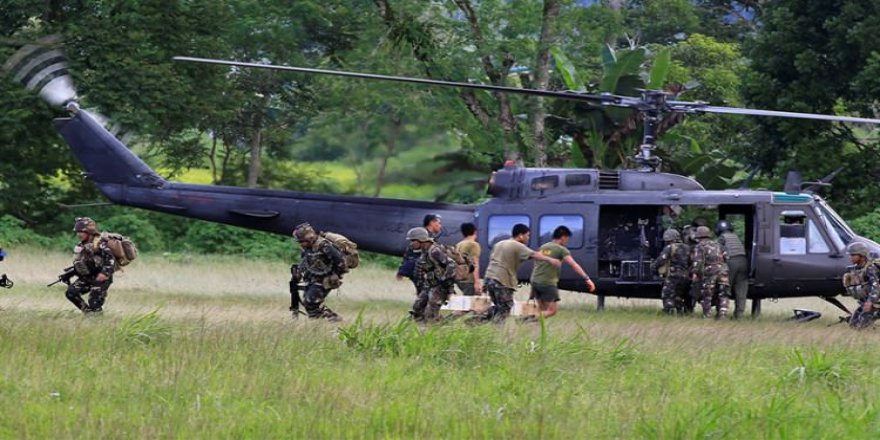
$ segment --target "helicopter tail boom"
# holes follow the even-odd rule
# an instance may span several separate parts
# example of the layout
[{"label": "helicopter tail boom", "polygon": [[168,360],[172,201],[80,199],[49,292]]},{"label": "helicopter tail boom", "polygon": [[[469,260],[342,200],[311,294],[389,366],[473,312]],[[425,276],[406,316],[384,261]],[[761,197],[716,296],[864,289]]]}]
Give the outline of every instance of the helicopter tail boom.
[{"label": "helicopter tail boom", "polygon": [[[55,124],[85,171],[86,176],[95,183],[101,192],[114,203],[285,235],[289,235],[296,224],[309,221],[319,230],[328,230],[341,233],[353,240],[364,250],[399,256],[405,245],[403,237],[409,228],[420,224],[425,213],[439,214],[452,231],[461,223],[474,220],[474,210],[472,206],[430,202],[319,194],[281,190],[243,188],[209,185],[184,184],[166,181],[102,126],[85,112],[81,111],[71,118],[56,119]],[[448,234],[443,241],[452,242],[457,234]]]}]

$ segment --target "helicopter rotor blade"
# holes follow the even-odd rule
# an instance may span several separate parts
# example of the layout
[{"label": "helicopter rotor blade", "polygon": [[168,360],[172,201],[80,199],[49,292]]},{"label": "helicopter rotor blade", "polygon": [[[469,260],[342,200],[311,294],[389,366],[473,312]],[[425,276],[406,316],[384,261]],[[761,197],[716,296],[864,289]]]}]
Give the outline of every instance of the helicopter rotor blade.
[{"label": "helicopter rotor blade", "polygon": [[690,113],[708,113],[731,114],[776,117],[818,120],[871,124],[880,124],[880,119],[830,115],[794,112],[739,108],[712,106],[697,102],[669,101],[671,111]]},{"label": "helicopter rotor blade", "polygon": [[512,87],[428,79],[353,72],[266,64],[227,60],[180,56],[176,56],[172,59],[176,61],[266,69],[347,77],[365,79],[391,81],[449,87],[480,90],[564,99],[579,101],[585,101],[598,104],[631,107],[632,105],[621,100],[619,96],[602,94],[598,95],[567,91],[558,91],[518,88]]}]

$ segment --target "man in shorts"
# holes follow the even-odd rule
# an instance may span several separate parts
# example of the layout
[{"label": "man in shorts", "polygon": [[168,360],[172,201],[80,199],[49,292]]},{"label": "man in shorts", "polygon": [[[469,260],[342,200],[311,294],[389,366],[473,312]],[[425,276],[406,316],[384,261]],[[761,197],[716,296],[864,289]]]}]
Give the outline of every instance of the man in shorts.
[{"label": "man in shorts", "polygon": [[[557,285],[559,281],[561,269],[543,261],[536,261],[530,278],[531,288],[530,299],[536,299],[541,314],[545,319],[557,314],[560,299]],[[566,246],[572,235],[570,229],[563,225],[556,228],[553,233],[551,241],[541,246],[538,251],[541,254],[563,262],[571,266],[578,275],[583,278],[590,292],[595,291],[595,285],[583,269],[574,259]],[[525,322],[538,319],[534,316],[524,318]]]}]

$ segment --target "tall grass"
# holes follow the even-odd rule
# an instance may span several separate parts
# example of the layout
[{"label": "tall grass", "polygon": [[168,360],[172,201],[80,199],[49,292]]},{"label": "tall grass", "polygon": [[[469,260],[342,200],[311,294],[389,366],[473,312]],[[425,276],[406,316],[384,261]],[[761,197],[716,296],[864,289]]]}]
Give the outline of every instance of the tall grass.
[{"label": "tall grass", "polygon": [[[469,326],[459,321],[424,328],[402,318],[412,297],[407,286],[391,281],[392,272],[367,270],[347,281],[348,292],[329,301],[348,320],[338,325],[289,318],[283,293],[264,292],[272,284],[264,280],[217,292],[223,282],[205,281],[212,291],[198,292],[198,279],[212,276],[233,283],[235,264],[270,275],[273,270],[241,260],[215,260],[216,269],[197,261],[176,266],[150,257],[138,261],[111,289],[103,317],[86,318],[71,308],[59,290],[40,288],[41,269],[15,266],[5,269],[23,281],[0,296],[0,406],[0,438],[676,438],[875,438],[880,432],[878,405],[880,360],[871,349],[880,339],[876,331],[854,333],[841,326],[827,328],[824,322],[793,324],[771,314],[759,321],[721,322],[661,317],[652,306],[621,304],[597,315],[586,302],[564,301],[560,315],[537,324]],[[381,289],[369,301],[353,292],[363,284]],[[156,285],[127,286],[142,277],[156,276]],[[51,272],[56,256],[36,256]]]}]

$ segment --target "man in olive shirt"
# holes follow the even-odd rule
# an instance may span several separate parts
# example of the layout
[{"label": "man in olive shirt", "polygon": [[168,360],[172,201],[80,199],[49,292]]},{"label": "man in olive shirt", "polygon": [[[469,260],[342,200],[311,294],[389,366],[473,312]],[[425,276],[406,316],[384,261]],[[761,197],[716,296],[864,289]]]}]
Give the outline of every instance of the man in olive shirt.
[{"label": "man in olive shirt", "polygon": [[[536,299],[542,316],[546,318],[555,315],[558,309],[559,294],[557,285],[559,281],[561,271],[559,267],[555,267],[543,261],[537,261],[534,266],[530,279],[531,285],[531,298]],[[556,228],[553,233],[551,241],[541,246],[538,252],[544,255],[567,263],[578,275],[584,279],[590,292],[595,291],[595,286],[588,275],[574,259],[566,246],[572,235],[570,229],[563,225]]]},{"label": "man in olive shirt", "polygon": [[472,223],[463,223],[460,228],[462,235],[465,238],[456,244],[457,251],[462,254],[466,254],[470,256],[474,264],[473,277],[471,280],[458,282],[456,284],[465,296],[472,296],[481,291],[482,287],[480,279],[479,258],[480,260],[481,249],[480,245],[477,241],[477,233],[476,226]]},{"label": "man in olive shirt", "polygon": [[561,267],[561,261],[531,250],[525,245],[530,239],[530,228],[523,224],[516,224],[513,228],[511,234],[512,238],[501,241],[494,245],[486,273],[486,288],[494,305],[485,314],[479,317],[483,321],[491,321],[497,323],[503,322],[509,315],[514,303],[513,295],[518,283],[517,270],[524,261],[530,258],[535,260],[544,261],[557,268]]}]

